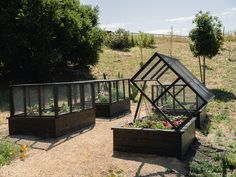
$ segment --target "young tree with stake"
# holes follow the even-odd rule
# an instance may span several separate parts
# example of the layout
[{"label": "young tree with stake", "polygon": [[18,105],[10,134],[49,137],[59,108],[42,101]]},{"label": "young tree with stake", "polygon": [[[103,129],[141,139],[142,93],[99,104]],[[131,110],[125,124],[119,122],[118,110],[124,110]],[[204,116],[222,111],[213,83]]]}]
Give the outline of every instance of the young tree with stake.
[{"label": "young tree with stake", "polygon": [[[201,12],[197,13],[193,22],[196,26],[196,27],[191,30],[189,34],[189,36],[191,40],[190,48],[194,56],[194,57],[198,57],[199,63],[199,68],[200,72],[201,80],[205,85],[206,83],[206,58],[212,59],[210,58],[212,58],[218,54],[223,45],[223,34],[221,29],[222,25],[218,18],[216,17],[211,16],[209,12],[205,12],[199,11]],[[203,66],[201,63],[203,59]]]}]

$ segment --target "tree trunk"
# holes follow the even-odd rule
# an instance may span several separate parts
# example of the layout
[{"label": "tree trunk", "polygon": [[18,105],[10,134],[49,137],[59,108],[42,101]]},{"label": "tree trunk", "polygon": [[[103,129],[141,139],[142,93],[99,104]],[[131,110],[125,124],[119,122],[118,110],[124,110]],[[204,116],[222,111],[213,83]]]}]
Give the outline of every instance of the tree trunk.
[{"label": "tree trunk", "polygon": [[206,69],[205,56],[203,58],[203,84],[206,85]]},{"label": "tree trunk", "polygon": [[141,60],[140,66],[142,67],[143,65],[143,49],[140,45],[140,48]]},{"label": "tree trunk", "polygon": [[203,81],[202,75],[202,71],[201,60],[200,56],[198,57],[199,63],[199,68],[201,81]]}]

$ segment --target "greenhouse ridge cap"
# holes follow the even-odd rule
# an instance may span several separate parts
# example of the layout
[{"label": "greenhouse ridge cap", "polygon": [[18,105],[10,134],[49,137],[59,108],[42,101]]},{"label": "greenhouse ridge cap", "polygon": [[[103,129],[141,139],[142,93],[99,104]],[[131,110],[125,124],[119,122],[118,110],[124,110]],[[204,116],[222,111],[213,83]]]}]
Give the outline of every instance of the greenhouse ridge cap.
[{"label": "greenhouse ridge cap", "polygon": [[98,80],[88,80],[80,81],[64,82],[60,82],[44,83],[40,83],[24,84],[20,84],[10,85],[10,87],[20,87],[35,86],[45,86],[60,85],[75,84],[84,84],[89,83],[104,82],[116,81],[129,80],[128,78],[123,78],[125,79],[114,79]]}]

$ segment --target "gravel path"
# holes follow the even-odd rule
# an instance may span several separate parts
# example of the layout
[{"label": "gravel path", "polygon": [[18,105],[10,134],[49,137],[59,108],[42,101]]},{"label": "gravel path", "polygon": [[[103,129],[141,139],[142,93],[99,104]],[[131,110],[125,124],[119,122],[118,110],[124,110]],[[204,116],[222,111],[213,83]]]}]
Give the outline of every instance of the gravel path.
[{"label": "gravel path", "polygon": [[19,159],[15,160],[9,165],[0,168],[0,176],[3,177],[93,177],[108,176],[109,172],[113,171],[119,173],[120,170],[125,177],[140,176],[148,176],[152,177],[157,176],[182,176],[185,172],[185,164],[174,158],[167,158],[154,155],[131,154],[125,153],[113,153],[112,144],[112,132],[111,127],[128,120],[132,118],[132,113],[122,118],[113,121],[97,120],[96,125],[92,130],[82,133],[77,133],[55,140],[49,140],[45,141],[28,137],[28,139],[20,139],[23,137],[16,137],[11,139],[20,144],[26,144],[31,147],[27,152],[27,157],[23,162]]}]

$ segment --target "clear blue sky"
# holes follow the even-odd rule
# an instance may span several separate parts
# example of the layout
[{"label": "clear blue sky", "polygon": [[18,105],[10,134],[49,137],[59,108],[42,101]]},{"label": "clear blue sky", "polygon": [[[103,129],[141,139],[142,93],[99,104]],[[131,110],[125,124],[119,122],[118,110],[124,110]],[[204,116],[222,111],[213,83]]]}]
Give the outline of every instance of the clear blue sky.
[{"label": "clear blue sky", "polygon": [[81,0],[81,4],[88,4],[94,6],[98,5],[100,12],[99,16],[100,22],[100,26],[103,28],[114,31],[118,28],[124,28],[132,32],[136,32],[140,31],[156,33],[169,33],[171,26],[173,26],[175,34],[187,35],[190,30],[193,26],[192,24],[192,20],[195,14],[200,10],[205,11],[210,11],[211,14],[219,17],[225,27],[226,31],[236,31],[236,0]]}]

